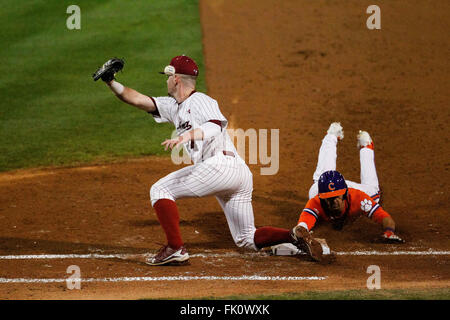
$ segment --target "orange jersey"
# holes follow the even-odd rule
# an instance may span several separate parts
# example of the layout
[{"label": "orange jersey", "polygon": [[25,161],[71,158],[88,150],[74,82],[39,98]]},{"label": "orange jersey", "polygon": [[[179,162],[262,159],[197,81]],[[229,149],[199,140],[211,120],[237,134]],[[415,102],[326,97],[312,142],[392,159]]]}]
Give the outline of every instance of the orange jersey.
[{"label": "orange jersey", "polygon": [[[352,188],[348,188],[347,198],[345,201],[346,220],[353,219],[362,214],[375,221],[376,222],[381,224],[383,219],[390,216],[374,199],[365,193],[357,189]],[[319,219],[329,222],[331,219],[326,215],[324,210],[321,205],[318,194],[316,196],[308,201],[299,218],[298,224],[304,223],[308,226],[308,230],[311,230]]]}]

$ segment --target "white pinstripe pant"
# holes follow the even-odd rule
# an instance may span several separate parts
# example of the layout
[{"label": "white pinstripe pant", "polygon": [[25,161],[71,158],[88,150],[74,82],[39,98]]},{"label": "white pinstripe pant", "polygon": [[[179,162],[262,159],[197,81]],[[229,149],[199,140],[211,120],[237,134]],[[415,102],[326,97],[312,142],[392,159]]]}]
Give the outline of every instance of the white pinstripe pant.
[{"label": "white pinstripe pant", "polygon": [[160,199],[169,199],[175,201],[178,199],[192,197],[202,197],[214,195],[224,211],[233,239],[237,246],[257,250],[254,241],[254,236],[255,230],[252,203],[253,180],[251,172],[243,160],[237,157],[227,156],[220,154],[207,159],[203,162],[192,165],[173,172],[159,180],[150,188],[150,195],[152,206]]},{"label": "white pinstripe pant", "polygon": [[[357,183],[346,179],[347,186],[364,192],[370,196],[375,196],[379,191],[379,184],[374,159],[374,150],[367,148],[360,148],[360,175],[361,183]],[[337,136],[328,134],[323,138],[319,153],[317,166],[313,176],[313,180],[314,182],[310,189],[309,194],[310,199],[314,197],[318,194],[318,181],[322,173],[331,170],[336,170],[337,150]],[[374,201],[379,201],[379,198]]]}]

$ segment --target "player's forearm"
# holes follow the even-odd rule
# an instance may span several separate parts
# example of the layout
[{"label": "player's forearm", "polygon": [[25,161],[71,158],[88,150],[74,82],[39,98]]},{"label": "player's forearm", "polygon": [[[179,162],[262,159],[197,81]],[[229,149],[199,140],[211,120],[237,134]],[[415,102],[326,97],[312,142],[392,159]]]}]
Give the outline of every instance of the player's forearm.
[{"label": "player's forearm", "polygon": [[185,133],[181,136],[183,141],[185,142],[193,140],[205,140],[215,136],[221,132],[221,127],[215,123],[211,122],[207,122],[198,128],[195,129]]},{"label": "player's forearm", "polygon": [[[212,137],[222,131],[221,126],[217,125],[216,120],[211,120],[197,128],[184,133],[176,138],[167,140],[162,143],[165,147],[165,151],[168,148],[172,149],[173,147],[177,147],[181,145],[190,141],[197,140],[203,140],[208,139]],[[214,124],[211,127],[208,123]]]},{"label": "player's forearm", "polygon": [[113,80],[106,84],[116,96],[121,100],[126,103],[134,106],[147,112],[152,112],[156,110],[156,108],[152,100],[147,96],[140,93],[133,89],[124,86],[118,82]]},{"label": "player's forearm", "polygon": [[395,231],[395,224],[394,220],[390,217],[385,217],[382,221],[383,230],[389,229],[393,231]]},{"label": "player's forearm", "polygon": [[204,134],[202,129],[200,128],[196,128],[196,129],[185,132],[181,137],[184,143],[192,140],[203,140]]}]

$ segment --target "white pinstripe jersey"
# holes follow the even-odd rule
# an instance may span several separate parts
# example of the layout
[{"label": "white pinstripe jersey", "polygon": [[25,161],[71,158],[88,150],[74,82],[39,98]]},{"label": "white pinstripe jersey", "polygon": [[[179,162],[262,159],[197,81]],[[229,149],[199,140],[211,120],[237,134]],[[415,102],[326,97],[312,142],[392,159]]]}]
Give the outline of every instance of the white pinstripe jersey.
[{"label": "white pinstripe jersey", "polygon": [[169,122],[175,125],[178,136],[188,131],[198,128],[203,124],[211,120],[219,120],[222,130],[220,134],[206,140],[197,140],[186,143],[185,147],[191,158],[194,163],[201,162],[223,151],[230,151],[234,153],[237,158],[239,156],[226,130],[228,123],[227,119],[223,116],[219,108],[217,101],[205,94],[199,92],[195,92],[179,105],[173,97],[156,97],[152,98],[157,108],[157,112],[151,113],[157,123]]}]

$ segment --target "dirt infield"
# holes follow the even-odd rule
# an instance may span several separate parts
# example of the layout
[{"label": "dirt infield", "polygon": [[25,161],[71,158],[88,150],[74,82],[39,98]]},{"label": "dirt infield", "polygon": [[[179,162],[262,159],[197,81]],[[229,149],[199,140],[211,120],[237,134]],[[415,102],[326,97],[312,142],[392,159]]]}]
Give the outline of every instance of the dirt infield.
[{"label": "dirt infield", "polygon": [[[219,205],[214,198],[179,200],[182,233],[190,253],[194,255],[188,267],[148,267],[141,262],[143,254],[156,251],[165,239],[149,201],[148,189],[158,179],[178,168],[169,158],[152,157],[112,164],[77,168],[43,169],[0,173],[0,299],[95,299],[188,298],[237,294],[271,294],[309,290],[366,289],[367,266],[379,265],[382,273],[382,288],[450,288],[450,231],[448,206],[450,181],[449,112],[449,63],[450,40],[445,35],[448,31],[450,2],[446,1],[380,1],[382,30],[367,30],[366,25],[368,1],[230,1],[216,0],[200,2],[208,93],[219,101],[222,111],[230,120],[233,128],[280,129],[280,165],[277,175],[262,177],[259,164],[250,166],[254,176],[254,209],[256,226],[271,225],[288,228],[294,225],[307,198],[321,140],[330,122],[341,121],[346,137],[338,146],[338,169],[350,180],[359,181],[359,162],[356,141],[357,129],[366,129],[375,140],[376,163],[383,194],[383,206],[396,219],[399,234],[407,240],[407,244],[388,246],[371,242],[380,233],[379,227],[363,218],[339,232],[325,226],[318,227],[314,234],[326,239],[332,249],[342,253],[333,265],[319,265],[298,257],[270,256],[239,251],[234,244]],[[82,283],[81,290],[68,290],[64,281],[69,265],[79,265],[82,277],[93,281]],[[376,255],[372,252],[425,251],[430,249],[445,253],[413,255]],[[21,283],[16,279],[35,279],[36,283]],[[59,254],[63,256],[43,258],[40,254]],[[128,254],[126,259],[104,255]],[[369,253],[362,255],[349,255],[357,251]],[[41,283],[44,279],[56,279],[50,283]],[[101,256],[64,256],[97,254]]]}]

